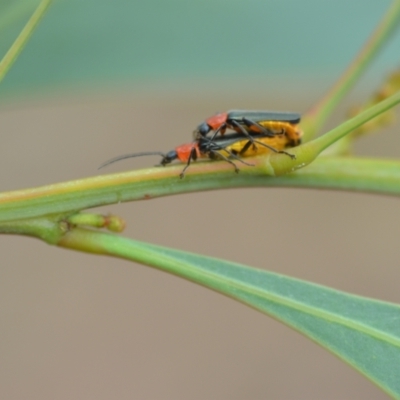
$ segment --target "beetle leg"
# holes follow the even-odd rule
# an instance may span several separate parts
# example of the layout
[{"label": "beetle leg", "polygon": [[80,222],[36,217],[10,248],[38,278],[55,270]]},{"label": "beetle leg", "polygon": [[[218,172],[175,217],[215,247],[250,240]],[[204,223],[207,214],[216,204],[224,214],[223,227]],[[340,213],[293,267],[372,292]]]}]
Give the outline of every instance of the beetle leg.
[{"label": "beetle leg", "polygon": [[[256,149],[256,147],[254,143],[254,139],[253,138],[245,128],[239,123],[235,120],[231,120],[231,124],[233,125],[241,131],[249,140],[253,145],[254,149]],[[244,117],[243,120],[245,120]]]},{"label": "beetle leg", "polygon": [[197,148],[193,147],[189,155],[188,160],[185,166],[180,174],[180,178],[183,179],[185,175],[185,172],[190,165],[192,158],[195,162],[197,160],[197,156],[196,149]]},{"label": "beetle leg", "polygon": [[[250,140],[243,146],[244,147],[240,150],[239,155],[243,155],[249,148],[252,143]],[[254,144],[254,142],[257,142],[255,141],[253,141],[253,146]]]},{"label": "beetle leg", "polygon": [[296,159],[296,156],[283,150],[278,150],[271,146],[257,140],[253,141],[258,144],[267,148],[276,153],[286,154],[287,155],[292,159]]},{"label": "beetle leg", "polygon": [[[245,165],[249,166],[253,166],[255,165],[247,162],[246,162],[240,157],[231,151],[221,146],[216,146],[220,148],[217,150],[213,149],[210,149],[209,152],[213,157],[209,157],[212,158],[221,158],[228,162],[232,163],[229,159],[222,154],[217,151],[219,150],[223,150],[229,154],[229,156]],[[248,144],[249,147],[251,143],[250,141],[249,141],[244,147]]]},{"label": "beetle leg", "polygon": [[[216,158],[221,158],[225,161],[231,164],[234,168],[236,173],[240,172],[239,171],[239,169],[235,163],[228,158],[222,154],[221,155],[218,151],[212,150],[210,150],[210,155],[211,155]],[[232,154],[234,157],[233,153]]]},{"label": "beetle leg", "polygon": [[213,141],[218,134],[220,132],[222,136],[225,132],[226,128],[226,123],[225,123],[221,125],[214,131],[214,132],[210,139],[210,141]]},{"label": "beetle leg", "polygon": [[252,126],[256,126],[264,135],[268,137],[272,137],[276,136],[276,134],[267,129],[255,121],[253,121],[245,117],[242,117],[243,121],[246,125],[250,127]]}]

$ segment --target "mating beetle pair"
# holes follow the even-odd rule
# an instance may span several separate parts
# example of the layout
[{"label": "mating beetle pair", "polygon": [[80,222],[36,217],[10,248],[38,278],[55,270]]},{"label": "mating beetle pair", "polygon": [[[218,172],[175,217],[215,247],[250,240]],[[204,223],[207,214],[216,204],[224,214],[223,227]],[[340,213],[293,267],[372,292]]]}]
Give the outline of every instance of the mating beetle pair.
[{"label": "mating beetle pair", "polygon": [[214,132],[211,138],[212,141],[219,132],[222,136],[228,128],[242,134],[251,140],[252,135],[264,134],[266,136],[273,137],[277,135],[286,135],[288,142],[286,147],[292,147],[300,144],[302,134],[298,126],[301,116],[296,113],[280,112],[245,110],[232,110],[224,113],[219,113],[207,119],[201,124],[197,128],[194,132],[195,139],[207,136],[210,131]]},{"label": "mating beetle pair", "polygon": [[[146,152],[123,155],[104,162],[99,168],[127,158],[149,155],[160,155],[162,159],[160,164],[164,166],[177,159],[186,164],[180,175],[183,179],[186,170],[189,166],[192,160],[208,158],[215,160],[224,160],[232,164],[238,173],[239,169],[232,159],[247,165],[252,165],[242,160],[242,158],[270,152],[283,153],[294,159],[294,156],[283,149],[300,145],[302,133],[298,126],[301,116],[295,113],[260,111],[232,110],[228,112],[216,114],[200,124],[194,132],[194,142],[181,145],[165,154],[160,152]],[[224,135],[227,129],[232,129],[235,133]],[[208,136],[211,131],[212,135]]]}]

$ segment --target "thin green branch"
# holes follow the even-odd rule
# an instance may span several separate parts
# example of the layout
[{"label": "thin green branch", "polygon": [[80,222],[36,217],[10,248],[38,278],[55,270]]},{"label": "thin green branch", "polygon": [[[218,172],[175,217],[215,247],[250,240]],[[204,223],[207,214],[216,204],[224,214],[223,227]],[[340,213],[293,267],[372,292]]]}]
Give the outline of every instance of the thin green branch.
[{"label": "thin green branch", "polygon": [[0,82],[2,81],[11,67],[14,63],[24,47],[30,38],[41,19],[52,2],[52,0],[42,0],[31,17],[28,21],[25,26],[16,39],[8,51],[0,62]]},{"label": "thin green branch", "polygon": [[[179,180],[180,165],[161,169],[157,168],[126,172],[118,174],[88,178],[80,180],[56,184],[33,189],[11,192],[0,195],[0,231],[4,233],[3,224],[20,219],[43,217],[48,214],[67,213],[108,204],[154,198],[170,195],[199,191],[244,187],[296,187],[345,190],[359,192],[371,192],[379,194],[400,195],[400,161],[335,157],[321,157],[306,168],[278,177],[267,176],[263,173],[254,174],[251,167],[246,167],[237,175],[222,162],[200,163],[193,166],[190,174],[183,180]],[[254,159],[259,163],[263,161]]]},{"label": "thin green branch", "polygon": [[354,130],[365,124],[365,122],[372,120],[376,117],[400,103],[400,91],[378,103],[343,123],[329,132],[304,145],[308,147],[319,154],[328,147]]},{"label": "thin green branch", "polygon": [[400,17],[400,0],[394,0],[383,18],[371,36],[362,49],[337,82],[322,99],[321,101],[305,114],[302,125],[305,131],[305,141],[313,138],[321,129],[326,120],[363,73],[399,25]]}]

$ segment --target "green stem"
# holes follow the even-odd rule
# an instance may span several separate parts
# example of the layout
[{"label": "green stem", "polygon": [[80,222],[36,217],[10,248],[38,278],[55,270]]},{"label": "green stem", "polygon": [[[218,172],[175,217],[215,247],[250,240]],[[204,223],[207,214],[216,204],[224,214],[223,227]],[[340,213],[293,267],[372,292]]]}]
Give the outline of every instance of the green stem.
[{"label": "green stem", "polygon": [[42,0],[31,17],[28,21],[25,26],[16,39],[8,51],[0,62],[0,82],[2,81],[9,70],[28,41],[41,19],[50,5],[53,0]]},{"label": "green stem", "polygon": [[[276,177],[267,176],[263,173],[254,174],[253,167],[247,167],[238,174],[233,173],[229,167],[222,162],[199,163],[195,165],[185,179],[181,180],[178,176],[182,166],[134,171],[111,175],[88,178],[76,181],[55,184],[38,188],[0,194],[0,231],[4,232],[4,223],[14,220],[46,216],[47,214],[70,213],[82,209],[120,202],[148,199],[188,192],[240,187],[275,187],[279,186],[346,190],[360,192],[372,192],[380,194],[400,195],[400,161],[390,160],[365,159],[346,157],[321,157],[306,168],[298,170],[293,173]],[[161,174],[165,175],[160,182]]]},{"label": "green stem", "polygon": [[397,160],[380,160],[363,158],[345,157],[321,157],[306,168],[299,170],[292,174],[288,174],[274,179],[274,186],[281,187],[296,187],[320,189],[341,190],[356,192],[364,192],[385,195],[400,196],[400,162]]},{"label": "green stem", "polygon": [[372,35],[366,43],[363,48],[349,66],[342,76],[317,105],[316,105],[304,116],[302,125],[305,131],[305,141],[309,140],[315,136],[321,129],[326,120],[359,78],[398,26],[400,17],[400,0],[394,0],[384,17]]},{"label": "green stem", "polygon": [[319,154],[329,146],[354,130],[361,126],[366,122],[382,114],[396,105],[400,103],[400,91],[386,99],[362,112],[351,119],[347,120],[339,126],[327,133],[310,142],[307,142],[304,146],[308,147]]},{"label": "green stem", "polygon": [[48,215],[43,217],[3,222],[1,225],[0,232],[6,234],[14,234],[39,238],[49,244],[56,245],[70,228],[70,225],[67,221],[67,216],[60,214],[58,215]]}]

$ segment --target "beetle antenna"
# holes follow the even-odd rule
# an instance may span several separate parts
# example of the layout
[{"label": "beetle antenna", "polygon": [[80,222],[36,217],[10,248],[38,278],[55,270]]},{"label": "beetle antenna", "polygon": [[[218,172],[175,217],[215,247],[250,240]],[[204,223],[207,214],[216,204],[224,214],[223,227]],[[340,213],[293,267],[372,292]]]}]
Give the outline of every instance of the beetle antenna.
[{"label": "beetle antenna", "polygon": [[108,160],[99,166],[98,169],[100,169],[106,166],[119,161],[122,160],[129,158],[144,156],[158,155],[163,157],[164,158],[165,158],[165,154],[161,152],[142,152],[138,153],[135,153],[122,155]]}]

